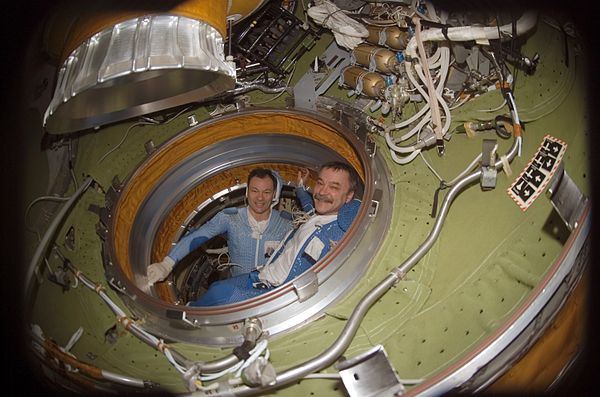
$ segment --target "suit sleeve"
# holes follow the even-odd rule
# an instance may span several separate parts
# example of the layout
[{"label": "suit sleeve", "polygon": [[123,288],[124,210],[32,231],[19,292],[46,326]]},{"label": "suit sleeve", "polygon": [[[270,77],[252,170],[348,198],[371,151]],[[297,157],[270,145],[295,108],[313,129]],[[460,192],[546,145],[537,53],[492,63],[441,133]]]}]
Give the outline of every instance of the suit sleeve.
[{"label": "suit sleeve", "polygon": [[228,231],[229,227],[229,217],[221,211],[202,226],[192,231],[181,239],[170,251],[167,255],[177,263],[178,262],[190,253],[199,247],[205,242],[212,238]]},{"label": "suit sleeve", "polygon": [[301,187],[297,187],[295,190],[296,196],[298,200],[300,203],[302,210],[303,211],[310,214],[314,212],[314,203],[312,197],[308,191]]}]

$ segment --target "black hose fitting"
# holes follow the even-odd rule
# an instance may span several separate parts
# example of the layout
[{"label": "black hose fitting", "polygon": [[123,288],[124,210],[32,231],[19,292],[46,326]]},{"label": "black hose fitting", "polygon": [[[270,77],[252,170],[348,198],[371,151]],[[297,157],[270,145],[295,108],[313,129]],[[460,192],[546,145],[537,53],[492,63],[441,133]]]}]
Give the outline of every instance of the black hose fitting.
[{"label": "black hose fitting", "polygon": [[241,361],[243,361],[249,358],[250,356],[250,351],[254,348],[256,344],[255,343],[248,340],[245,340],[241,345],[234,348],[232,353]]}]

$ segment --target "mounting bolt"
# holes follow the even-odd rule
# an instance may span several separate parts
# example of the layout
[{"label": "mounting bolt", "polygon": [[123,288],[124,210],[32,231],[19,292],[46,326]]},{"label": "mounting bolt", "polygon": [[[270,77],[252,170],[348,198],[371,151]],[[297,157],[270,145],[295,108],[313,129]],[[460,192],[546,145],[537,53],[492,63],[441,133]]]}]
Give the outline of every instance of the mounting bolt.
[{"label": "mounting bolt", "polygon": [[249,341],[256,342],[262,333],[262,324],[258,318],[250,318],[245,320],[244,326],[244,330],[243,334],[244,336],[244,340]]}]

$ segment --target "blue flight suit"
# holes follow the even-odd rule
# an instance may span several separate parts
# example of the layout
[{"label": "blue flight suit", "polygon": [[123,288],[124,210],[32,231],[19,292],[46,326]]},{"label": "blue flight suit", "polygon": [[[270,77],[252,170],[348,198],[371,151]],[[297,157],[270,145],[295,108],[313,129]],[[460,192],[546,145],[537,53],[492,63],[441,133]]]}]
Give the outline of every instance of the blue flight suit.
[{"label": "blue flight suit", "polygon": [[292,228],[291,219],[291,214],[272,209],[268,225],[261,235],[255,235],[248,221],[248,207],[239,208],[233,207],[222,210],[211,219],[200,227],[192,231],[181,239],[170,251],[167,255],[177,263],[194,250],[213,237],[226,233],[228,252],[231,263],[236,265],[231,266],[232,275],[246,275],[258,266],[265,264],[280,242]]},{"label": "blue flight suit", "polygon": [[[294,262],[284,283],[288,282],[303,273],[324,257],[337,242],[343,237],[355,218],[361,203],[356,198],[341,206],[336,219],[316,229],[306,241],[296,256]],[[189,304],[193,306],[213,306],[234,303],[260,295],[276,287],[267,285],[258,279],[258,271],[253,271],[248,275],[241,275],[213,283],[205,294],[196,301]],[[303,210],[310,213],[313,209],[311,196],[304,189],[296,188],[296,194],[302,205]],[[314,238],[320,239],[323,244],[323,248],[318,259],[313,258],[304,251]],[[274,255],[273,260],[283,251],[284,243]],[[287,239],[288,241],[293,234],[292,232]]]}]

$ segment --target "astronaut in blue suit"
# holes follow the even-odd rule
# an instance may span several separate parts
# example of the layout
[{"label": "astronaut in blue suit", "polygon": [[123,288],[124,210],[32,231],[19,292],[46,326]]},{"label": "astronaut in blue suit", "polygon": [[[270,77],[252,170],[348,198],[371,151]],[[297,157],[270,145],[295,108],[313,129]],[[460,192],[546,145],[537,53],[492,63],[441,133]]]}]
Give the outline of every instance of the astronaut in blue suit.
[{"label": "astronaut in blue suit", "polygon": [[151,264],[147,270],[148,282],[152,284],[165,279],[171,272],[175,264],[213,237],[226,233],[227,237],[228,252],[231,264],[231,272],[233,276],[248,274],[259,266],[264,265],[281,241],[292,228],[290,213],[277,211],[273,207],[278,203],[282,188],[281,177],[274,171],[258,168],[249,172],[247,187],[247,206],[240,208],[233,207],[222,210],[202,226],[190,232],[180,240],[160,262]]},{"label": "astronaut in blue suit", "polygon": [[[196,301],[190,303],[191,306],[212,306],[233,303],[262,294],[295,278],[307,270],[326,255],[342,238],[354,219],[360,206],[360,201],[353,197],[360,181],[355,169],[343,162],[330,162],[321,166],[314,190],[312,201],[309,193],[300,185],[295,191],[304,211],[309,215],[306,222],[289,233],[266,264],[247,274],[212,283],[207,292]],[[304,179],[299,174],[299,183]]]}]

